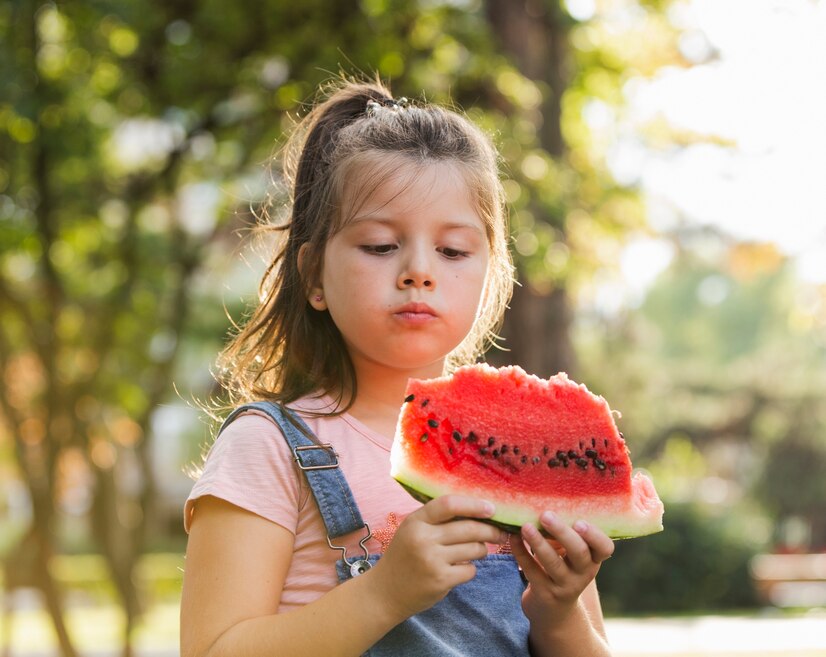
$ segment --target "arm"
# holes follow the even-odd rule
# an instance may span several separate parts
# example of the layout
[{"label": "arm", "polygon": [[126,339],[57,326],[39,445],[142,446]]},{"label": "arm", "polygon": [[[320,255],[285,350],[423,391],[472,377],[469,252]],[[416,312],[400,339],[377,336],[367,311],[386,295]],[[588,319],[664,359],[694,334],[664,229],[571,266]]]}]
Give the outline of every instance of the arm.
[{"label": "arm", "polygon": [[181,611],[181,656],[190,657],[321,655],[334,657],[359,656],[395,625],[439,600],[454,586],[475,576],[475,567],[465,562],[481,557],[487,549],[483,543],[500,541],[499,532],[491,526],[470,520],[453,520],[456,516],[483,517],[493,512],[481,502],[467,498],[440,498],[407,517],[383,558],[372,570],[337,587],[303,608],[284,614],[277,613],[281,593],[292,557],[294,537],[287,529],[214,497],[199,499],[188,543]]},{"label": "arm", "polygon": [[[544,538],[534,526],[526,525],[522,530],[522,539],[512,541],[512,549],[530,585],[523,596],[523,608],[531,624],[530,640],[532,653],[535,657],[609,657],[611,653],[607,643],[601,608],[594,579],[601,563],[613,553],[613,542],[602,532],[584,523],[576,523],[574,528],[568,527],[551,515],[543,515],[541,521],[546,531],[558,541],[560,552]],[[533,554],[525,547],[526,542]]]}]

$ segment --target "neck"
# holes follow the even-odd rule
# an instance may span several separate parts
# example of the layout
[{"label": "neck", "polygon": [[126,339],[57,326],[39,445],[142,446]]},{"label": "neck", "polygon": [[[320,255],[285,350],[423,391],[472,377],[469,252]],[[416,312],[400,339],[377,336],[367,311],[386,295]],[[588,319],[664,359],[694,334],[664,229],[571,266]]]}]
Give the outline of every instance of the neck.
[{"label": "neck", "polygon": [[364,424],[376,431],[389,437],[393,436],[409,378],[430,378],[440,376],[443,371],[443,363],[439,362],[425,368],[408,371],[404,370],[387,371],[383,368],[376,370],[368,366],[357,367],[358,388],[356,397],[348,412]]}]

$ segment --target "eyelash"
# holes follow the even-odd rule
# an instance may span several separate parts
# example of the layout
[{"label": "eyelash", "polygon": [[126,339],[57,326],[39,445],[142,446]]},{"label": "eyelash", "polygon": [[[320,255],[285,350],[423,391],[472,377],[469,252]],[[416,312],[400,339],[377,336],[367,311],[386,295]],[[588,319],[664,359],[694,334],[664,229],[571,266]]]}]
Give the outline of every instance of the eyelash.
[{"label": "eyelash", "polygon": [[[441,250],[443,254],[450,259],[455,259],[467,257],[470,255],[470,252],[460,250],[454,248],[446,247]],[[447,254],[448,251],[453,252],[452,256]]]},{"label": "eyelash", "polygon": [[[395,250],[396,246],[391,244],[381,244],[379,245],[361,245],[360,248],[366,253],[380,256],[387,255]],[[448,247],[444,247],[439,250],[449,259],[453,260],[470,256],[470,252]]]},{"label": "eyelash", "polygon": [[[380,244],[378,245],[361,245],[360,249],[369,254],[376,255],[386,255],[396,248],[395,245],[389,244]],[[387,249],[385,250],[379,250],[381,249]]]}]

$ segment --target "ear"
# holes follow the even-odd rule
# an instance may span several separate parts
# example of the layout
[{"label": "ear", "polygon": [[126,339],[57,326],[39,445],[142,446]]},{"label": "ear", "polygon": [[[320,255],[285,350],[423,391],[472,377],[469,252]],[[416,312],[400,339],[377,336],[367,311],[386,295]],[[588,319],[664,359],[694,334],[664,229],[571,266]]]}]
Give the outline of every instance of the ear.
[{"label": "ear", "polygon": [[[324,296],[323,289],[319,284],[312,286],[306,286],[306,293],[308,301],[313,308],[319,311],[323,311],[327,309],[327,305]],[[304,264],[305,258],[309,244],[305,242],[299,249],[297,265],[303,279],[305,278],[304,269]]]}]

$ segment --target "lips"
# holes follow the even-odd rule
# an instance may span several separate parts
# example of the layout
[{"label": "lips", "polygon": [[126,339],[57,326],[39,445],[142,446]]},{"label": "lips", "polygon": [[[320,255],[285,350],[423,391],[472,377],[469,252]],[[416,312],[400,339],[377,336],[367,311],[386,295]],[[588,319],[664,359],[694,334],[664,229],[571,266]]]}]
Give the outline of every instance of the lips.
[{"label": "lips", "polygon": [[408,303],[399,307],[394,311],[394,315],[398,318],[404,321],[417,323],[429,321],[438,317],[437,313],[428,305],[424,303]]}]

